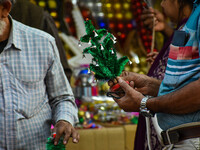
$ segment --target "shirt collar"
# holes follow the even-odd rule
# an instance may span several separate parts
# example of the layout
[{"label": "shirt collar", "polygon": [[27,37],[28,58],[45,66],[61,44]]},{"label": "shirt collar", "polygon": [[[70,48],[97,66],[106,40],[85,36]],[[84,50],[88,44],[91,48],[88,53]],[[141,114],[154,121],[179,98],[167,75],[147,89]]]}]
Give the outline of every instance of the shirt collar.
[{"label": "shirt collar", "polygon": [[19,34],[20,34],[20,32],[17,27],[15,23],[15,22],[9,14],[9,18],[11,26],[10,34],[8,39],[8,43],[6,47],[4,48],[6,49],[10,47],[14,46],[14,48],[18,49],[16,50],[21,50],[22,48],[22,46]]},{"label": "shirt collar", "polygon": [[193,7],[194,9],[199,5],[200,1],[200,0],[194,0],[193,4],[194,2]]}]

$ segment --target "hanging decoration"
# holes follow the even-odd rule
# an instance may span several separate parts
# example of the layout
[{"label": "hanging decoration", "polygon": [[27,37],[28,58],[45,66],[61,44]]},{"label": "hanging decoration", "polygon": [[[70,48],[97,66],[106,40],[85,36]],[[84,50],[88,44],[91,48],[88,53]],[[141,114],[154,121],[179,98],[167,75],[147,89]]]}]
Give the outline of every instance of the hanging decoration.
[{"label": "hanging decoration", "polygon": [[[129,59],[125,56],[119,59],[117,59],[116,49],[114,48],[115,38],[114,36],[105,29],[102,29],[96,30],[91,21],[91,20],[86,19],[88,20],[85,21],[86,35],[82,36],[80,40],[80,42],[89,43],[89,47],[85,48],[83,51],[83,56],[87,53],[91,54],[93,57],[92,63],[90,65],[90,70],[95,73],[95,75],[96,79],[101,80],[106,80],[113,79],[121,74],[124,69],[124,67],[129,61]],[[81,45],[80,43],[78,44]]]}]

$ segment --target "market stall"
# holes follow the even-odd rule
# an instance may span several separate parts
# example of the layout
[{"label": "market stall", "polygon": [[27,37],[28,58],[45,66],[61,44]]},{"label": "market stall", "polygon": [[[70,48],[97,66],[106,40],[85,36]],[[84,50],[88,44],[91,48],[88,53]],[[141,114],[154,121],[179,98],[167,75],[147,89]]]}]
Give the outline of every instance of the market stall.
[{"label": "market stall", "polygon": [[[158,44],[153,40],[155,36],[159,37],[157,42],[162,43],[164,38],[158,34],[154,35],[152,30],[145,29],[143,24],[140,19],[141,12],[148,5],[138,0],[94,0],[71,0],[29,0],[32,2],[48,11],[55,21],[59,34],[64,46],[68,62],[73,71],[73,75],[70,81],[76,99],[76,103],[79,109],[79,123],[76,127],[80,134],[81,139],[79,143],[75,145],[70,141],[65,149],[82,150],[132,150],[134,146],[134,140],[139,114],[134,112],[129,113],[125,112],[119,108],[112,98],[106,96],[106,93],[110,90],[106,80],[96,80],[93,74],[90,73],[88,69],[90,64],[93,60],[89,55],[83,55],[83,51],[86,46],[80,47],[80,38],[87,33],[86,31],[84,22],[88,19],[92,21],[92,23],[96,29],[105,29],[113,35],[112,38],[116,37],[115,47],[117,56],[120,57],[127,56],[130,61],[129,65],[125,65],[124,69],[130,71],[145,74],[149,71],[146,62],[146,54],[153,51],[159,51],[160,47],[155,45],[162,45],[163,44]],[[151,5],[155,5],[156,8],[158,2],[152,1]]]}]

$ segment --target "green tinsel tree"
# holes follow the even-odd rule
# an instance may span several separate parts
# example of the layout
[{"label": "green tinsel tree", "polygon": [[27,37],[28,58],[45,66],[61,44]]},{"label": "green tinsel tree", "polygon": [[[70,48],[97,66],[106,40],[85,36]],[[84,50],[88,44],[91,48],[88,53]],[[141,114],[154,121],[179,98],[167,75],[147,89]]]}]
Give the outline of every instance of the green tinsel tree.
[{"label": "green tinsel tree", "polygon": [[124,69],[124,67],[129,61],[129,59],[125,56],[119,59],[117,59],[116,48],[115,50],[114,45],[116,42],[116,38],[110,33],[105,29],[101,29],[97,30],[95,28],[92,24],[91,20],[86,20],[85,23],[86,32],[87,34],[82,37],[81,37],[79,45],[81,46],[81,42],[87,43],[91,45],[83,50],[83,55],[87,53],[90,53],[93,57],[92,62],[90,65],[90,70],[94,72],[95,74],[96,79],[101,80],[107,80],[115,78],[121,74]]},{"label": "green tinsel tree", "polygon": [[63,143],[63,138],[60,139],[57,145],[54,145],[54,138],[53,137],[49,137],[46,144],[46,150],[65,150],[65,145]]}]

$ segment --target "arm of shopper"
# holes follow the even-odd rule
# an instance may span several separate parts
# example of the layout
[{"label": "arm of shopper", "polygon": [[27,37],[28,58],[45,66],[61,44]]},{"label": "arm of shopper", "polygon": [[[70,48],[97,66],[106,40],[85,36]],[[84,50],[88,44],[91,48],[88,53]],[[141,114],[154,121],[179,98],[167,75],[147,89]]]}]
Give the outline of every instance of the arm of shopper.
[{"label": "arm of shopper", "polygon": [[70,85],[64,73],[63,68],[60,62],[58,51],[56,46],[55,41],[49,44],[50,58],[49,58],[51,63],[46,76],[45,78],[45,82],[47,90],[49,101],[52,111],[52,118],[55,124],[56,135],[55,144],[58,143],[59,137],[63,136],[64,134],[64,141],[62,142],[66,143],[71,135],[72,135],[72,137],[77,139],[78,142],[78,135],[75,137],[73,137],[75,130],[73,126],[78,122],[78,111],[77,107],[75,103],[75,99]]},{"label": "arm of shopper", "polygon": [[182,114],[191,113],[196,111],[200,109],[200,92],[197,91],[200,89],[200,78],[199,80],[192,82],[184,87],[174,92],[170,93],[166,95],[161,96],[149,99],[147,102],[147,108],[155,112],[159,112],[175,114]]},{"label": "arm of shopper", "polygon": [[[194,112],[200,109],[200,101],[199,96],[200,98],[200,92],[197,92],[200,87],[200,79],[198,80],[193,82],[178,90],[168,94],[162,96],[151,98],[147,101],[147,108],[152,111],[156,113],[161,112],[161,113],[180,114],[185,114]],[[121,108],[126,111],[134,112],[135,111],[139,111],[141,101],[144,96],[129,85],[123,80],[120,78],[118,78],[118,82],[125,92],[125,96],[124,96],[120,99],[114,99],[118,104],[120,108]],[[135,83],[130,83],[133,84]]]}]

